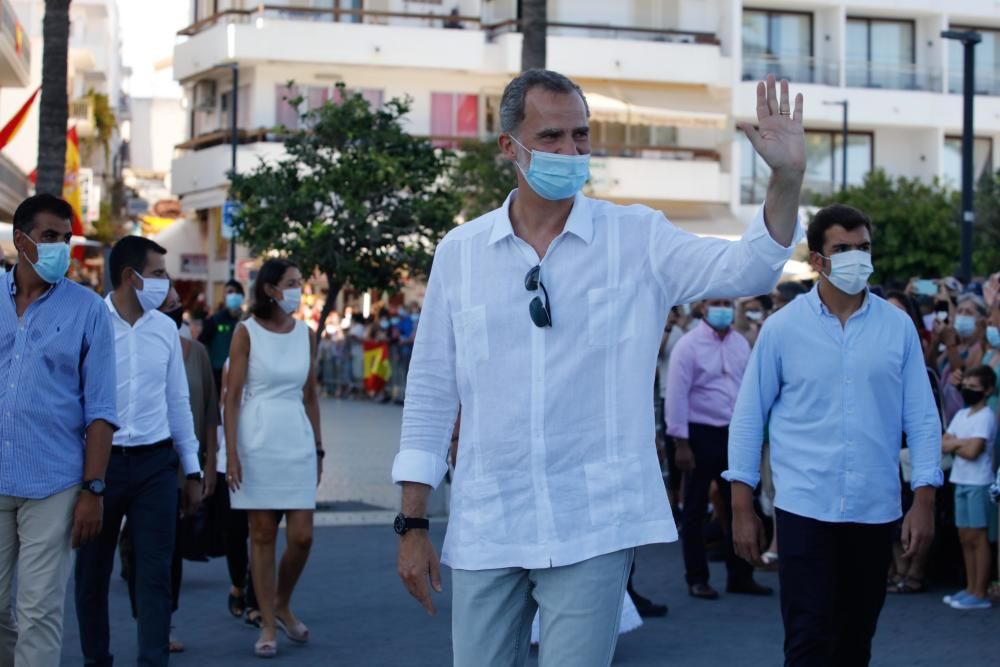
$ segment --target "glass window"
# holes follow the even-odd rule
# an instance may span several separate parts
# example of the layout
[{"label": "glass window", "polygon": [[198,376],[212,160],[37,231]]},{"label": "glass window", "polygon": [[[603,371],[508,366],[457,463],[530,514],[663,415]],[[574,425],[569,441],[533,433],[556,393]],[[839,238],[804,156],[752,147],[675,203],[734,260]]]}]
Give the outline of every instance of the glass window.
[{"label": "glass window", "polygon": [[922,89],[927,87],[927,81],[918,81],[914,67],[915,59],[914,40],[915,26],[912,21],[896,21],[861,18],[847,18],[846,56],[847,64],[847,82],[848,86],[896,89]]},{"label": "glass window", "polygon": [[[975,93],[985,95],[1000,95],[1000,30],[983,29],[978,27],[951,26],[951,30],[975,30],[981,34],[982,42],[975,47]],[[949,92],[960,95],[963,91],[964,48],[961,43],[955,40],[948,40],[949,56]]]},{"label": "glass window", "polygon": [[[839,132],[806,130],[807,167],[801,202],[808,205],[815,194],[830,194],[841,186],[842,136]],[[755,152],[744,136],[741,154],[741,204],[758,204],[763,202],[770,176],[770,168]],[[848,138],[848,185],[857,185],[862,183],[865,176],[872,168],[873,150],[873,135],[864,133],[849,133]]]},{"label": "glass window", "polygon": [[431,135],[438,138],[432,144],[437,147],[456,148],[459,142],[447,139],[451,137],[477,137],[479,133],[478,112],[478,96],[473,95],[450,93],[432,93],[431,116]]},{"label": "glass window", "polygon": [[802,82],[814,81],[812,58],[812,14],[748,10],[743,12],[742,25],[743,59],[744,63],[743,80],[763,79],[769,74]]},{"label": "glass window", "polygon": [[[945,183],[957,189],[961,187],[961,150],[962,142],[961,137],[947,137],[945,140],[943,156],[943,179]],[[984,137],[975,137],[973,148],[973,170],[976,184],[985,173],[993,173],[992,139]]]}]

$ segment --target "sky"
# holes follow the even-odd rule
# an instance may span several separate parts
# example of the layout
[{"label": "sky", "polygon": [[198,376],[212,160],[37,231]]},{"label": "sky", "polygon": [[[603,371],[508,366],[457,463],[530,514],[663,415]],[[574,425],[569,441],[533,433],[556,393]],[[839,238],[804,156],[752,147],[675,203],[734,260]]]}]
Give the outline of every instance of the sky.
[{"label": "sky", "polygon": [[189,24],[190,0],[117,0],[122,38],[122,57],[125,66],[132,69],[130,94],[135,97],[181,97],[181,88],[173,81],[172,68],[162,66],[169,63],[177,37],[176,32]]}]

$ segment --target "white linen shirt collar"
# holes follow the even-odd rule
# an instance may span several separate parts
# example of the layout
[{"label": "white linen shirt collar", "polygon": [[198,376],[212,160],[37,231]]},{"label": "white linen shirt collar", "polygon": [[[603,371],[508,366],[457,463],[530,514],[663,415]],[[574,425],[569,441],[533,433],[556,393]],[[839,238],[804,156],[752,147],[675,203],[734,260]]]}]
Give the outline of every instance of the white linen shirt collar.
[{"label": "white linen shirt collar", "polygon": [[552,328],[534,327],[527,308],[537,293],[525,290],[523,276],[532,261],[527,244],[514,235],[508,213],[513,192],[502,207],[452,230],[436,249],[410,367],[400,449],[393,466],[393,480],[437,485],[445,475],[450,438],[460,404],[462,419],[449,522],[442,560],[453,568],[474,570],[507,567],[537,568],[564,565],[647,543],[677,540],[677,533],[669,509],[654,445],[653,384],[657,354],[670,306],[705,298],[756,295],[772,290],[791,251],[775,242],[766,229],[762,209],[739,242],[697,237],[672,226],[661,213],[644,206],[622,206],[577,195],[564,233],[552,242],[542,262],[552,313]]},{"label": "white linen shirt collar", "polygon": [[113,445],[127,447],[153,444],[171,438],[186,475],[200,471],[198,455],[199,443],[195,434],[186,374],[178,330],[173,320],[158,311],[146,311],[132,326],[120,316],[109,294],[105,299],[110,313],[114,333],[117,377],[117,409],[121,427],[113,436]]}]

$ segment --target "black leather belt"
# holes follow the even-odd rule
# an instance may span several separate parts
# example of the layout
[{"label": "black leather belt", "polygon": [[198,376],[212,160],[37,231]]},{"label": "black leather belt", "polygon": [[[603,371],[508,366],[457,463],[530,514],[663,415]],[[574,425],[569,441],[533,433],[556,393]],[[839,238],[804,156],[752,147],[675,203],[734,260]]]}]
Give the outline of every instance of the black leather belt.
[{"label": "black leather belt", "polygon": [[160,450],[173,448],[173,440],[168,438],[153,444],[145,445],[127,446],[113,445],[111,449],[112,454],[127,456],[142,456]]}]

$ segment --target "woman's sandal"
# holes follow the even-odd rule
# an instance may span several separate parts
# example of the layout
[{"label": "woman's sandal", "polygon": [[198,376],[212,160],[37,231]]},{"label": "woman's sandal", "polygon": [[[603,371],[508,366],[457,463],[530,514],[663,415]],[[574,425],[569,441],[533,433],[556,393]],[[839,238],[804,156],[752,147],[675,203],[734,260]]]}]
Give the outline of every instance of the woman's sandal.
[{"label": "woman's sandal", "polygon": [[277,654],[277,640],[258,640],[254,646],[254,655],[260,658],[274,658]]},{"label": "woman's sandal", "polygon": [[914,594],[926,592],[927,588],[927,584],[922,580],[910,577],[904,577],[893,583],[890,582],[887,592],[897,594]]},{"label": "woman's sandal", "polygon": [[259,610],[252,608],[247,608],[244,621],[248,625],[260,629],[262,626],[262,619]]},{"label": "woman's sandal", "polygon": [[305,644],[309,638],[309,629],[305,624],[300,621],[296,621],[293,625],[289,626],[280,618],[276,616],[275,621],[276,627],[284,633],[290,641],[300,644]]},{"label": "woman's sandal", "polygon": [[228,597],[228,609],[230,614],[236,618],[240,618],[243,617],[246,611],[246,603],[245,596],[241,591],[241,594],[237,596],[230,593]]}]

